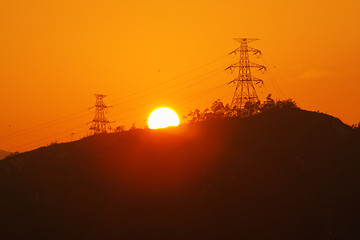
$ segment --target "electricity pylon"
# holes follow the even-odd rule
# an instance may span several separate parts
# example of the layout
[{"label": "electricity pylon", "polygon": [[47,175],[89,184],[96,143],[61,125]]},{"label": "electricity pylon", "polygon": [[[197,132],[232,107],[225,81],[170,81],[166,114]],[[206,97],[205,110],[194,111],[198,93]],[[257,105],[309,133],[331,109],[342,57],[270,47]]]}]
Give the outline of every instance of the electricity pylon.
[{"label": "electricity pylon", "polygon": [[112,106],[106,106],[102,99],[106,97],[106,95],[100,94],[95,94],[96,100],[95,106],[90,107],[89,109],[91,109],[95,107],[95,115],[94,119],[90,122],[88,122],[93,124],[88,128],[91,132],[91,134],[97,134],[107,132],[110,127],[110,122],[105,116],[107,109]]},{"label": "electricity pylon", "polygon": [[249,53],[253,53],[253,55],[261,55],[261,51],[251,47],[247,44],[260,39],[246,38],[233,38],[240,43],[240,47],[239,47],[229,54],[235,54],[239,53],[239,61],[236,63],[231,65],[227,68],[233,73],[235,69],[238,69],[238,76],[228,84],[235,82],[236,86],[233,98],[231,104],[231,108],[235,107],[241,114],[241,111],[247,103],[254,104],[258,103],[259,101],[255,86],[259,84],[263,84],[262,80],[251,75],[251,67],[260,70],[266,70],[265,66],[250,62]]}]

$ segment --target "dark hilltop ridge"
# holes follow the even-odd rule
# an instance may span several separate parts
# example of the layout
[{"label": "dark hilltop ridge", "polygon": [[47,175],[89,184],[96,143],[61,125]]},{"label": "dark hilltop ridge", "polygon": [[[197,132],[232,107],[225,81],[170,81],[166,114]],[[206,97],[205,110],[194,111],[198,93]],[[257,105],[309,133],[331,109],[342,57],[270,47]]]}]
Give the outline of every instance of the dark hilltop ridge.
[{"label": "dark hilltop ridge", "polygon": [[156,239],[217,239],[221,240],[232,239],[360,239],[360,132],[331,116],[295,108],[270,111],[243,119],[232,118],[211,120],[160,130],[133,130],[117,133],[96,135],[72,143],[56,144],[6,158],[0,162],[0,239]]},{"label": "dark hilltop ridge", "polygon": [[0,160],[1,160],[10,155],[12,153],[7,151],[1,150],[0,150]]}]

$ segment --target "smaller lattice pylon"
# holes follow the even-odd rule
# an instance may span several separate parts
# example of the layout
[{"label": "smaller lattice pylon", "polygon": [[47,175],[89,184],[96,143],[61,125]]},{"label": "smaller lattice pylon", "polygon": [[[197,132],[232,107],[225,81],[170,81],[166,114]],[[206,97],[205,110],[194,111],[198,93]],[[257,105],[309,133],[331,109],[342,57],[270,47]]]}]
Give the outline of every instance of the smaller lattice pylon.
[{"label": "smaller lattice pylon", "polygon": [[91,122],[87,123],[92,125],[89,128],[91,134],[96,134],[109,132],[107,131],[110,130],[110,123],[111,123],[105,116],[106,113],[108,108],[113,107],[111,106],[107,106],[103,101],[103,100],[106,96],[107,95],[99,94],[95,94],[96,100],[96,101],[95,105],[89,108],[90,109],[95,108],[95,114],[94,118]]}]

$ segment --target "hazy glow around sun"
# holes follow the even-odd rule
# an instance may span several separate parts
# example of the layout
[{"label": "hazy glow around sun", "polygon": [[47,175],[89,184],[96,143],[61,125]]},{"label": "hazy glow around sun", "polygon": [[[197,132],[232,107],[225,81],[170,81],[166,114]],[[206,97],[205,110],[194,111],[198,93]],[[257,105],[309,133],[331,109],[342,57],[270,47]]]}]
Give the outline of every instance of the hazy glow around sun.
[{"label": "hazy glow around sun", "polygon": [[178,126],[180,122],[178,115],[172,110],[168,108],[158,108],[151,113],[148,119],[148,125],[150,129],[167,128],[165,127],[174,126]]}]

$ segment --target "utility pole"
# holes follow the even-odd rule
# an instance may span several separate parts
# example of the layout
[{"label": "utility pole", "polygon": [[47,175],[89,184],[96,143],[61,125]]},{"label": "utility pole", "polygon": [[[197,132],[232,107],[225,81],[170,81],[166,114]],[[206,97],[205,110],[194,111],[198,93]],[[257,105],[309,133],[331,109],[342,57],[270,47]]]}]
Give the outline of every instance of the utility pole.
[{"label": "utility pole", "polygon": [[100,94],[95,94],[96,100],[95,106],[90,107],[89,109],[91,109],[95,107],[95,114],[94,119],[90,122],[88,122],[93,124],[88,128],[91,132],[91,134],[97,134],[107,132],[110,128],[110,122],[105,116],[106,113],[108,108],[113,106],[106,106],[102,99],[106,97],[106,95]]},{"label": "utility pole", "polygon": [[236,63],[229,66],[226,70],[230,70],[232,74],[237,68],[238,72],[238,76],[228,84],[235,82],[236,86],[231,105],[232,108],[236,108],[241,115],[241,113],[245,106],[245,104],[250,104],[253,106],[260,102],[256,91],[256,85],[263,84],[262,80],[251,75],[251,68],[254,68],[258,70],[266,70],[265,66],[250,62],[249,52],[254,54],[252,55],[261,55],[261,51],[251,47],[247,44],[260,39],[248,38],[233,38],[240,43],[240,47],[239,47],[229,54],[239,54],[239,61]]}]

